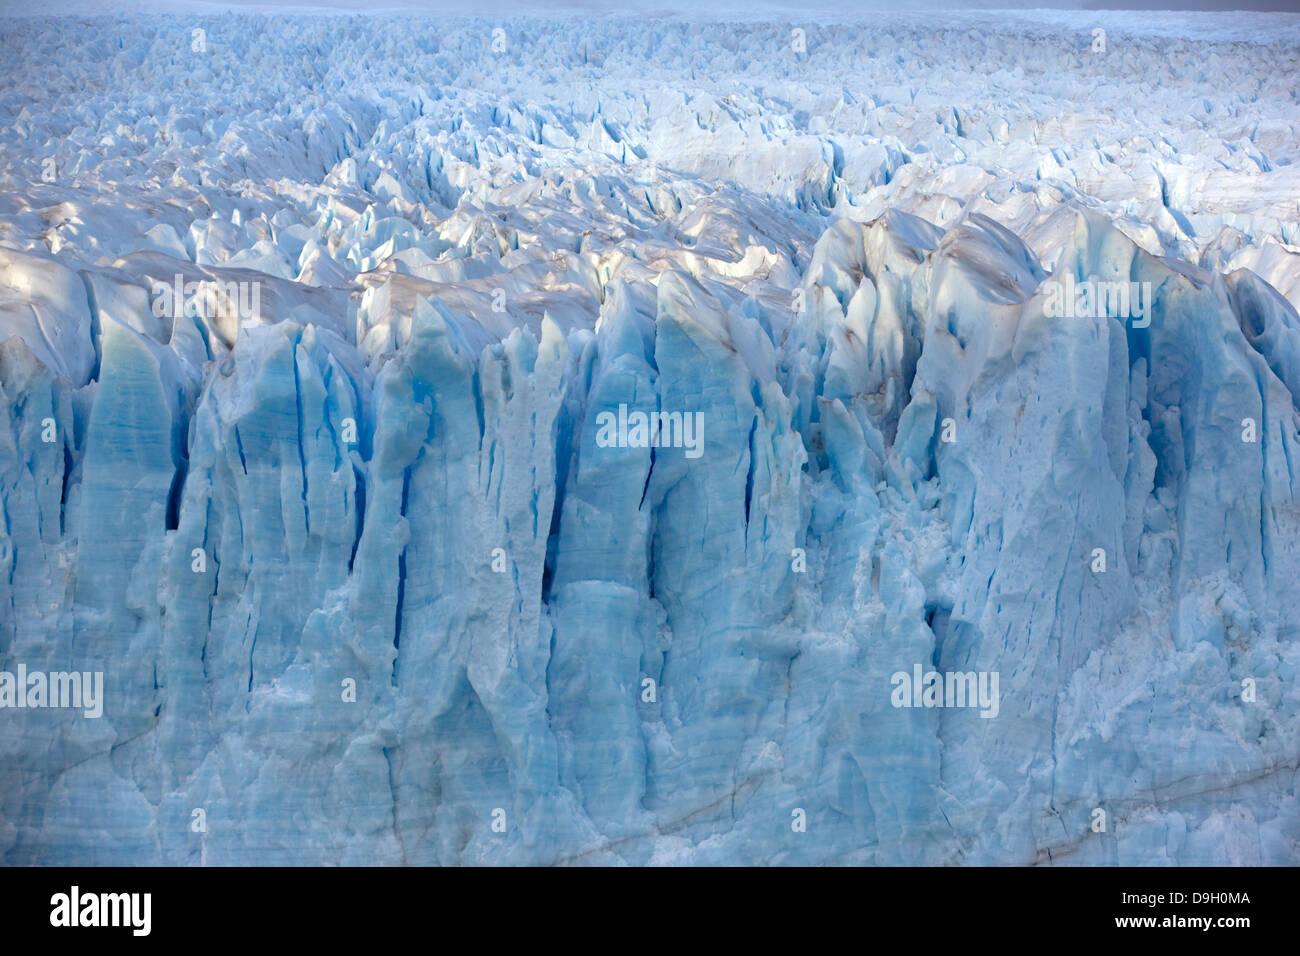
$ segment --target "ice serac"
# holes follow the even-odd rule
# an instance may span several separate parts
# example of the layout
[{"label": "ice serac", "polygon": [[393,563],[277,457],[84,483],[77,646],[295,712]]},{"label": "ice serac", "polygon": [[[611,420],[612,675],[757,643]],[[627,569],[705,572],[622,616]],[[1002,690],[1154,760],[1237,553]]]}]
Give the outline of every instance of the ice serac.
[{"label": "ice serac", "polygon": [[[1204,127],[1188,133],[1152,111],[1150,136],[1122,137],[1110,115],[1059,116],[1060,80],[1024,66],[1061,60],[1062,26],[987,43],[980,56],[1021,99],[934,88],[911,73],[922,60],[958,71],[954,45],[890,20],[898,57],[876,58],[850,33],[813,29],[801,54],[763,25],[509,25],[507,50],[488,54],[481,23],[249,21],[199,18],[236,56],[203,61],[234,99],[214,111],[171,66],[138,78],[144,40],[105,54],[82,23],[26,24],[0,36],[0,61],[40,70],[33,53],[60,42],[104,96],[71,103],[66,80],[0,93],[6,155],[0,198],[0,669],[104,672],[103,716],[67,709],[0,706],[0,860],[7,864],[1293,864],[1300,861],[1300,505],[1300,345],[1294,104],[1276,42],[1115,44],[1103,78],[1146,93],[1145,69],[1202,105]],[[927,672],[974,677],[965,706],[942,706],[899,685]],[[236,65],[285,51],[282,82],[249,87]],[[115,29],[161,44],[190,40],[177,23],[130,20]],[[1096,282],[1132,308],[1108,312],[1072,295]],[[1070,52],[1069,71],[1100,78],[1104,67]],[[328,39],[329,64],[300,55]],[[1209,54],[1233,82],[1205,76]]]},{"label": "ice serac", "polygon": [[[643,837],[638,848],[634,836],[652,832],[653,818],[646,810],[648,723],[657,713],[657,686],[662,676],[664,648],[660,644],[661,613],[652,596],[650,539],[653,511],[644,504],[656,452],[649,447],[597,445],[595,422],[602,414],[617,416],[620,408],[647,413],[657,410],[656,369],[652,363],[655,291],[614,282],[606,288],[599,336],[586,336],[574,346],[575,363],[562,416],[561,445],[566,451],[557,462],[557,509],[548,599],[550,621],[556,635],[547,670],[550,723],[560,744],[560,782],[574,792],[598,831],[622,846],[629,859],[644,863],[651,842]],[[621,622],[612,631],[607,622]]]}]

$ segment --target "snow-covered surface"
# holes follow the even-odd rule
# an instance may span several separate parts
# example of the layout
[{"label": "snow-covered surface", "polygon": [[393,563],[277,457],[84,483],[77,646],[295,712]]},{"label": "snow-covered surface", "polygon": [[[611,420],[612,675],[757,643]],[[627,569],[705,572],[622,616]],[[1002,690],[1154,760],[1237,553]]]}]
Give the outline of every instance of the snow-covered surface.
[{"label": "snow-covered surface", "polygon": [[[1296,863],[1299,859],[1300,412],[1299,17],[1122,13],[892,14],[768,22],[732,19],[157,16],[4,20],[0,36],[0,669],[104,671],[104,717],[57,709],[0,709],[0,859],[7,863]],[[918,667],[999,675],[998,711],[893,707],[891,675]],[[604,446],[597,422],[621,408],[702,414],[703,449]],[[1150,283],[1145,317],[1052,318],[1045,303],[1064,278]],[[233,300],[185,283],[243,283]],[[179,309],[157,307],[181,275]]]}]

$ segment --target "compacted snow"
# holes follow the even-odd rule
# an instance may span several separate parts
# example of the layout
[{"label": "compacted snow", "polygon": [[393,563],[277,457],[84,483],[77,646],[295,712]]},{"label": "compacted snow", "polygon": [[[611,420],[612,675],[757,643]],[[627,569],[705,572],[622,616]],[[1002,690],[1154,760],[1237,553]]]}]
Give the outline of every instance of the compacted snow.
[{"label": "compacted snow", "polygon": [[1300,862],[1300,411],[1300,17],[1038,13],[933,15],[493,18],[187,14],[0,20],[0,860],[6,863],[869,863],[1283,864]]}]

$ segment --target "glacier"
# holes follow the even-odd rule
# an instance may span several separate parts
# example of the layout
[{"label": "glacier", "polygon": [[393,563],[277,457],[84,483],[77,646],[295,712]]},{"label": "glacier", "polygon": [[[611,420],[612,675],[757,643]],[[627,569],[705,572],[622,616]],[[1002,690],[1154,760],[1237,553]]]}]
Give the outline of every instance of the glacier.
[{"label": "glacier", "polygon": [[[1073,13],[882,14],[791,22],[752,16],[415,18],[182,14],[0,19],[0,671],[103,674],[102,716],[0,696],[0,861],[6,864],[1244,865],[1300,863],[1300,119],[1297,15]],[[898,706],[898,675],[977,673],[996,706]],[[699,416],[699,444],[600,435],[599,422],[633,414]],[[1149,290],[1122,309],[1053,310],[1048,300],[1089,281]]]}]

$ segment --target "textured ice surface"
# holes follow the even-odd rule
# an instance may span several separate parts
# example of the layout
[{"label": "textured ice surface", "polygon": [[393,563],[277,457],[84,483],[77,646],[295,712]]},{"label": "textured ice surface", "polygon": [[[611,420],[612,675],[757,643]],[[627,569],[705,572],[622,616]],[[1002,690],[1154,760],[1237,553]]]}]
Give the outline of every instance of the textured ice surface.
[{"label": "textured ice surface", "polygon": [[[0,34],[0,670],[104,672],[103,717],[58,708],[0,708],[0,859],[7,863],[1300,863],[1300,508],[1300,257],[1296,17],[974,14],[935,21],[878,14],[870,23],[207,17],[7,20]],[[893,674],[917,669],[998,676],[996,716],[971,708],[895,707]],[[603,441],[601,419],[658,411],[700,415],[700,449]],[[1149,291],[1142,315],[1050,317],[1047,302],[1067,279]]]}]

